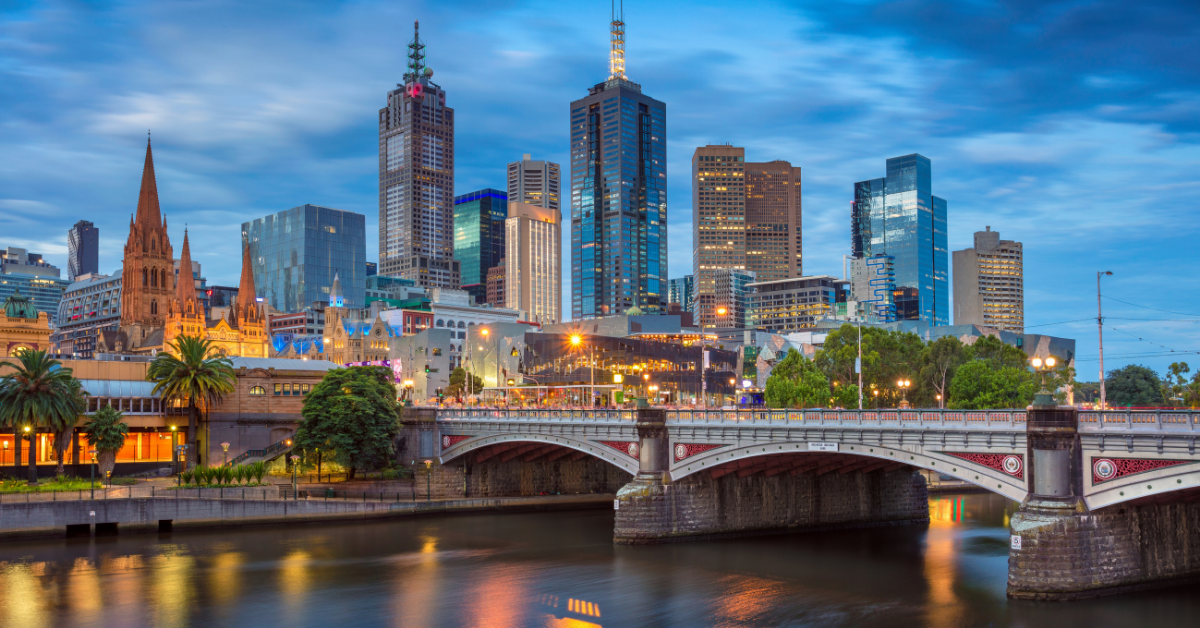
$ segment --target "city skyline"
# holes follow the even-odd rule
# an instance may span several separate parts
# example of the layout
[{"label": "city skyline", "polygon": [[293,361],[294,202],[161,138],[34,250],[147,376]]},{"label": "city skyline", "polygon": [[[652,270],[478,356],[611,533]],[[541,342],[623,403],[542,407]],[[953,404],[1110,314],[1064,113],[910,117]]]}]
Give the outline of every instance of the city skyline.
[{"label": "city skyline", "polygon": [[[849,185],[876,176],[882,159],[918,152],[937,162],[937,195],[950,199],[949,249],[969,247],[971,234],[989,225],[1039,252],[1026,260],[1026,328],[1080,340],[1080,380],[1095,379],[1094,271],[1113,270],[1104,291],[1115,299],[1185,314],[1195,307],[1196,280],[1185,272],[1184,252],[1195,228],[1152,211],[1195,195],[1194,173],[1200,150],[1189,134],[1197,80],[1170,67],[1144,71],[1163,51],[1119,34],[1152,29],[1151,18],[1131,13],[1088,25],[1089,46],[1124,53],[1108,67],[1083,67],[1065,51],[1083,32],[1089,8],[1008,17],[988,31],[988,14],[947,13],[944,22],[919,23],[888,6],[758,10],[744,12],[629,5],[629,73],[673,111],[668,154],[671,247],[669,279],[691,273],[689,156],[698,145],[727,142],[746,147],[760,160],[787,159],[805,170],[805,275],[840,275],[841,256],[849,252]],[[278,34],[257,43],[248,27],[278,16],[251,10],[245,32],[184,52],[164,33],[187,26],[201,39],[221,9],[163,10],[126,22],[120,9],[71,16],[26,9],[0,26],[7,41],[55,43],[50,49],[13,45],[0,52],[6,60],[10,166],[0,173],[8,245],[43,253],[53,265],[66,269],[66,227],[83,218],[101,230],[100,273],[120,268],[120,248],[135,201],[144,128],[154,129],[163,211],[175,226],[186,222],[211,284],[235,284],[240,256],[233,235],[245,215],[266,215],[309,202],[370,215],[378,197],[375,119],[380,94],[400,82],[411,19],[421,18],[438,82],[453,94],[458,123],[457,190],[503,186],[505,165],[526,153],[568,164],[563,108],[581,89],[606,77],[608,5],[573,9],[519,8],[497,13],[483,5],[471,20],[457,20],[465,12],[417,5],[333,10],[329,36],[355,42],[326,62],[279,39],[304,33],[303,16],[283,16]],[[1132,323],[1143,342],[1106,329],[1106,367],[1142,362],[1162,371],[1172,358],[1117,356],[1200,348],[1194,325]],[[490,75],[540,66],[506,102],[499,102]],[[1116,318],[1180,318],[1106,300],[1105,315]],[[324,92],[310,109],[279,107],[282,93],[292,97],[319,88]],[[59,45],[76,26],[96,21],[97,41]],[[79,86],[84,65],[113,80],[103,86]],[[760,99],[721,85],[732,68]],[[1032,42],[1030,55],[995,59],[987,49],[1012,50]],[[758,123],[743,116],[730,125],[726,114],[738,106],[759,110]],[[1163,274],[1175,291],[1150,293],[1141,286]],[[1021,20],[1033,20],[1049,43],[1017,32]],[[244,90],[238,116],[219,100]],[[198,64],[199,54],[216,57],[219,77]],[[881,15],[864,33],[855,10]],[[1006,67],[1008,79],[976,79],[994,67]],[[487,21],[513,27],[474,37]],[[271,70],[281,74],[266,87],[250,85]],[[81,89],[91,89],[96,102],[70,102]],[[721,44],[750,33],[758,37],[737,48]],[[676,27],[662,37],[651,35],[668,17]],[[55,130],[61,116],[81,119]],[[680,36],[690,28],[712,38]],[[129,40],[109,49],[96,42]],[[298,83],[272,96],[290,78]],[[328,53],[324,43],[303,45]],[[1057,74],[1073,78],[1053,86]]]}]

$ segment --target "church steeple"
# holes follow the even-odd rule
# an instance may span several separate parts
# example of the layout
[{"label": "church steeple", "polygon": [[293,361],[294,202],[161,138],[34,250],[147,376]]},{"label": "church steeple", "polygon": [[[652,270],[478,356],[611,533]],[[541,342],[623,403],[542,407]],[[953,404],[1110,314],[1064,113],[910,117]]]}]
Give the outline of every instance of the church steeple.
[{"label": "church steeple", "polygon": [[136,216],[136,221],[138,225],[158,227],[163,226],[163,222],[161,218],[150,139],[148,138],[144,165]]},{"label": "church steeple", "polygon": [[258,305],[252,267],[252,261],[249,244],[245,242],[243,248],[243,257],[241,277],[239,287],[237,306],[237,318],[254,321],[258,320]]},{"label": "church steeple", "polygon": [[192,273],[192,263],[188,233],[186,228],[180,260],[179,274],[176,283],[176,302],[180,313],[187,317],[195,317],[199,311],[202,315],[201,306],[196,294],[194,277]]}]

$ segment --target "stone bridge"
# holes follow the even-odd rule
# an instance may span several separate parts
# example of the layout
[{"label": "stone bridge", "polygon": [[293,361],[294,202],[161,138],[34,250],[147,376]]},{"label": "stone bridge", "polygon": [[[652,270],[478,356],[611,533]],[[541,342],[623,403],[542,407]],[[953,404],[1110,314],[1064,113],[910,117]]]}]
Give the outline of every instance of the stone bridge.
[{"label": "stone bridge", "polygon": [[1061,599],[1154,585],[1200,574],[1200,506],[1200,461],[1195,442],[1200,432],[1200,413],[1187,411],[1080,411],[1052,406],[1002,410],[703,410],[459,409],[410,411],[404,423],[427,443],[420,455],[436,457],[442,464],[439,479],[446,492],[509,494],[548,492],[617,492],[615,542],[634,544],[731,534],[928,522],[926,485],[916,469],[925,469],[968,482],[1023,504],[1012,520],[1009,591],[1015,597]]}]

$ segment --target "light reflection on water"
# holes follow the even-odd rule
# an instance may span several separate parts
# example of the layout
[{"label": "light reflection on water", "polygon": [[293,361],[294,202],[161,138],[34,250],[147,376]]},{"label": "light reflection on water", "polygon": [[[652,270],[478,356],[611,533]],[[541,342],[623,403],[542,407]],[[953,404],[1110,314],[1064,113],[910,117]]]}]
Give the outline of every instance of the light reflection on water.
[{"label": "light reflection on water", "polygon": [[929,526],[841,531],[637,547],[613,547],[611,511],[472,516],[335,526],[37,542],[0,544],[0,626],[16,628],[51,626],[371,626],[584,627],[607,626],[1046,626],[1195,625],[1200,608],[1189,587],[1066,604],[1010,603],[1004,596],[1007,567],[1007,523],[1017,505],[992,494],[931,497]]}]

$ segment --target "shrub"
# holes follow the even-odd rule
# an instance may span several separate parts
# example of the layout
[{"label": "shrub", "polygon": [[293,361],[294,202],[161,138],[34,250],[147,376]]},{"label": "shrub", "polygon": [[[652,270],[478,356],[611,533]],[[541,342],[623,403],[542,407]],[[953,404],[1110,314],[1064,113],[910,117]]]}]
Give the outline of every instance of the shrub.
[{"label": "shrub", "polygon": [[127,486],[136,485],[138,481],[134,478],[128,477],[120,477],[118,478],[113,478],[109,481],[111,485]]},{"label": "shrub", "polygon": [[179,473],[182,485],[188,485],[192,483],[194,479],[196,474],[193,470],[185,470]]},{"label": "shrub", "polygon": [[245,465],[239,464],[232,468],[232,472],[234,480],[239,484],[244,482],[243,481],[247,478]]}]

